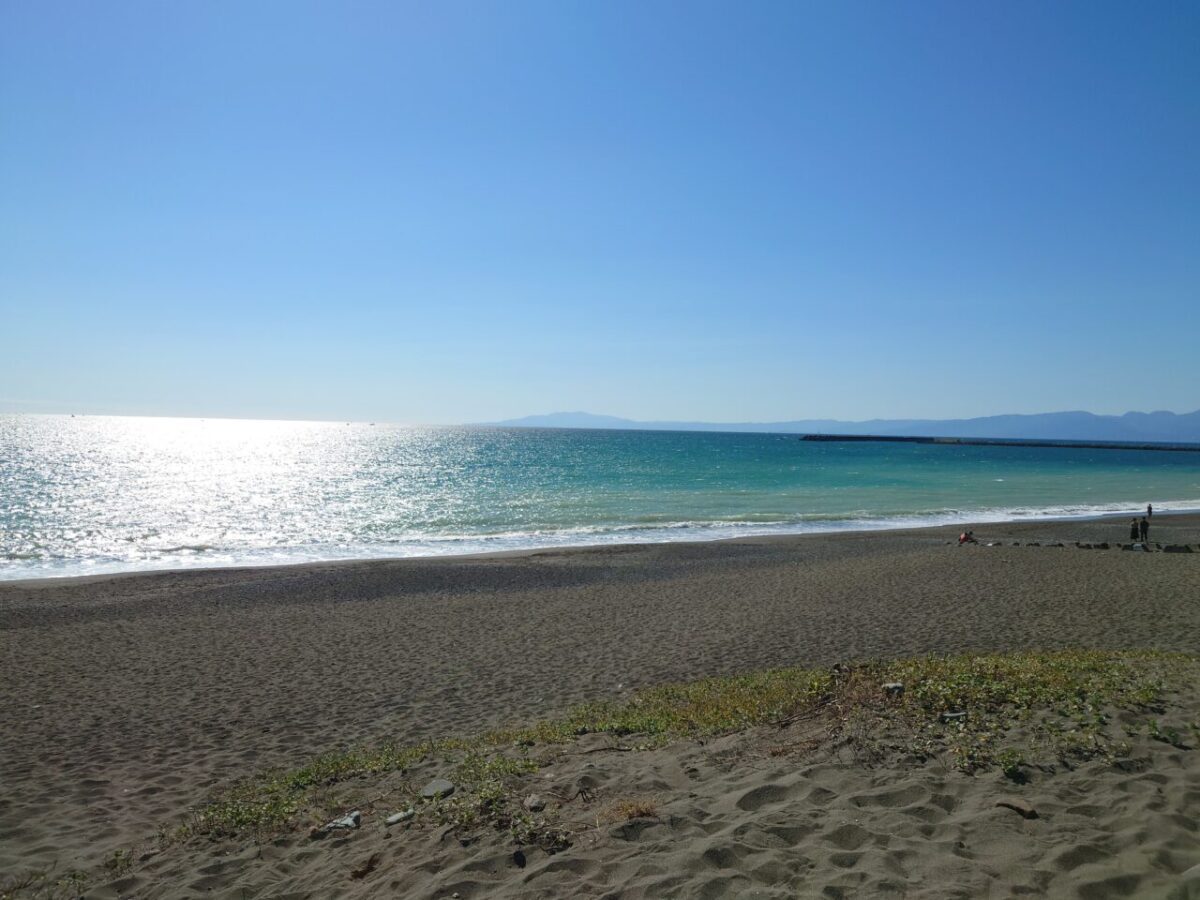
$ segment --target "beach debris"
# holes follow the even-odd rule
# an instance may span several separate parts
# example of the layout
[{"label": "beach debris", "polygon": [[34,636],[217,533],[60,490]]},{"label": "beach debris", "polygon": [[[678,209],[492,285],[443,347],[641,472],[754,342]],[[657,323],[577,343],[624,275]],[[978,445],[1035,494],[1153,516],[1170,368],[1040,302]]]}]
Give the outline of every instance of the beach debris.
[{"label": "beach debris", "polygon": [[1163,552],[1170,553],[1192,553],[1193,551],[1190,545],[1167,545],[1163,547]]},{"label": "beach debris", "polygon": [[997,801],[996,806],[1006,808],[1014,811],[1026,819],[1037,819],[1039,816],[1035,808],[1025,800],[1018,798],[1005,798]]},{"label": "beach debris", "polygon": [[518,849],[513,853],[512,858],[514,864],[519,868],[524,869],[527,864],[527,858],[525,854],[522,850]]},{"label": "beach debris", "polygon": [[522,805],[527,811],[534,812],[540,812],[544,810],[546,806],[546,802],[539,794],[531,794],[524,798]]},{"label": "beach debris", "polygon": [[361,813],[357,810],[350,813],[344,817],[333,821],[327,824],[326,828],[330,830],[347,829],[357,829],[361,822]]},{"label": "beach debris", "polygon": [[387,817],[385,821],[385,826],[391,826],[406,821],[413,818],[415,814],[415,810],[411,808],[395,813]]},{"label": "beach debris", "polygon": [[420,793],[421,799],[432,800],[448,797],[455,792],[455,784],[445,779],[439,778],[431,781],[421,789]]},{"label": "beach debris", "polygon": [[355,810],[344,817],[330,821],[324,825],[315,827],[310,831],[309,836],[314,839],[322,837],[332,831],[343,830],[353,830],[359,828],[361,821],[361,815],[360,811]]},{"label": "beach debris", "polygon": [[968,715],[966,711],[945,711],[939,714],[939,721],[944,724],[958,722],[965,722]]},{"label": "beach debris", "polygon": [[882,683],[882,689],[888,697],[897,698],[903,696],[905,688],[903,683],[900,682]]}]

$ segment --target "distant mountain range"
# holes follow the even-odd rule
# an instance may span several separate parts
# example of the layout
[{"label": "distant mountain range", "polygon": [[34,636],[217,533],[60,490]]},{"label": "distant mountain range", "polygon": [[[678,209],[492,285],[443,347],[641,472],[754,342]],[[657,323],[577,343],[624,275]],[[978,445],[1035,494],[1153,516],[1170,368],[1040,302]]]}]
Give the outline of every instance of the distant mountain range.
[{"label": "distant mountain range", "polygon": [[854,422],[828,419],[759,423],[717,423],[670,421],[639,421],[582,412],[559,412],[485,424],[509,427],[525,427],[782,433],[917,436],[1012,439],[1200,443],[1200,410],[1185,414],[1160,411],[1147,413],[1130,412],[1117,416],[1077,411],[1022,415],[1005,415],[965,419],[933,420],[908,419],[896,420],[878,419]]}]

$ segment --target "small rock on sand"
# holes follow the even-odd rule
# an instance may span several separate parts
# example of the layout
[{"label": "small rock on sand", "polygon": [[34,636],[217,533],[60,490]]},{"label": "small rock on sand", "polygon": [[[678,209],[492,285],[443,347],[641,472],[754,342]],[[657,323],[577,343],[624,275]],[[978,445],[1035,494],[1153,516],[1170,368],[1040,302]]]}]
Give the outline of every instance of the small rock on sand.
[{"label": "small rock on sand", "polygon": [[385,820],[385,825],[389,826],[401,823],[410,819],[415,815],[415,811],[411,808],[401,812],[394,813]]},{"label": "small rock on sand", "polygon": [[422,788],[420,795],[423,799],[437,799],[450,796],[455,791],[455,785],[448,780],[439,778],[431,781]]},{"label": "small rock on sand", "polygon": [[532,812],[539,812],[545,809],[546,805],[545,800],[539,795],[535,794],[531,794],[523,800],[523,805],[526,810]]},{"label": "small rock on sand", "polygon": [[882,686],[883,691],[890,697],[899,697],[903,695],[904,691],[904,683],[896,682],[891,683],[884,683]]}]

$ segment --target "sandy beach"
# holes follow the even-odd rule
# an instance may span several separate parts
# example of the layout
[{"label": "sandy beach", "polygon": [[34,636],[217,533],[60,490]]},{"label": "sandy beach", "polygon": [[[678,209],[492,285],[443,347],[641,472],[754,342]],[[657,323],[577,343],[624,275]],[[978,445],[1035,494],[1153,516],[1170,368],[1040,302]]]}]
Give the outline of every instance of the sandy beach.
[{"label": "sandy beach", "polygon": [[[93,870],[124,848],[142,846],[217,789],[266,766],[298,766],[319,752],[381,741],[413,742],[554,715],[581,701],[620,697],[641,686],[785,666],[815,667],[936,652],[1077,648],[1200,651],[1200,553],[1124,552],[1128,518],[974,526],[981,545],[956,547],[957,528],[559,550],[487,557],[335,563],[276,568],[176,571],[105,577],[0,583],[0,872]],[[347,870],[365,854],[350,846],[335,867],[298,838],[254,848],[169,850],[139,865],[115,886],[92,888],[87,896],[499,896],[600,896],[696,896],[700,881],[716,885],[706,896],[795,896],[795,879],[834,889],[824,896],[1008,896],[1019,887],[1043,896],[1143,896],[1200,859],[1200,767],[1193,752],[1154,744],[1153,761],[1135,790],[1126,773],[1079,769],[1044,789],[1042,826],[1098,829],[1157,849],[1137,857],[1138,879],[1120,881],[1121,872],[1084,873],[1111,857],[1103,835],[1040,881],[1029,874],[1070,849],[1064,839],[1037,838],[1032,822],[997,815],[987,789],[939,771],[891,773],[818,757],[799,768],[779,759],[725,769],[713,762],[712,748],[661,749],[625,773],[610,766],[592,777],[643,779],[635,794],[686,797],[694,780],[714,785],[708,816],[727,830],[715,867],[669,883],[636,864],[620,839],[577,847],[542,861],[543,881],[530,884],[527,871],[467,878],[440,849],[414,847],[393,875],[347,880]],[[677,812],[678,824],[655,824],[665,872],[676,848],[712,837],[699,820]],[[1154,516],[1151,541],[1200,549],[1200,515]],[[873,838],[913,805],[942,810],[898,847]],[[819,863],[803,871],[788,868],[790,857],[814,860],[815,847],[852,856],[875,892],[854,894],[853,866]],[[991,855],[960,878],[941,844],[987,839]],[[827,838],[864,795],[877,798],[874,826],[840,831],[831,850]],[[504,870],[512,848],[459,849]],[[828,821],[811,818],[813,789],[822,785],[829,814]],[[782,786],[772,802],[740,801],[765,783]],[[749,846],[761,854],[749,875],[742,864]],[[785,822],[805,802],[804,827]]]}]

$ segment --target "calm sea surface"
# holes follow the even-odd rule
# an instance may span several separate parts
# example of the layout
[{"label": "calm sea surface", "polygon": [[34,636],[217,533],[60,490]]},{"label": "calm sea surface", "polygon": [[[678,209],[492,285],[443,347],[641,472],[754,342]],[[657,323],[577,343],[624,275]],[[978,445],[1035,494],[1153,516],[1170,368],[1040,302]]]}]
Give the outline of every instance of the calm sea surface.
[{"label": "calm sea surface", "polygon": [[1159,509],[1200,509],[1200,453],[866,443],[806,443],[785,435],[397,427],[298,422],[90,417],[0,416],[0,579],[161,568],[261,564],[331,559],[433,555],[610,542],[697,540],[751,534],[883,528],[966,521],[1005,520],[1137,511],[1150,501]]}]

